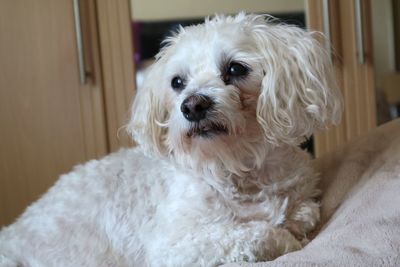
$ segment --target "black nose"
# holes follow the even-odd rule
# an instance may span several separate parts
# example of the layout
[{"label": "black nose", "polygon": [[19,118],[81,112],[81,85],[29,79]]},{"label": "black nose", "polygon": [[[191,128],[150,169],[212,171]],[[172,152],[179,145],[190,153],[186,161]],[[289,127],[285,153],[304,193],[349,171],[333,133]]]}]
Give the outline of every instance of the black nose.
[{"label": "black nose", "polygon": [[213,102],[208,96],[197,94],[193,95],[192,95],[185,99],[181,105],[181,111],[186,119],[190,121],[194,121],[197,122],[205,118],[206,116],[207,110],[209,110],[213,104]]}]

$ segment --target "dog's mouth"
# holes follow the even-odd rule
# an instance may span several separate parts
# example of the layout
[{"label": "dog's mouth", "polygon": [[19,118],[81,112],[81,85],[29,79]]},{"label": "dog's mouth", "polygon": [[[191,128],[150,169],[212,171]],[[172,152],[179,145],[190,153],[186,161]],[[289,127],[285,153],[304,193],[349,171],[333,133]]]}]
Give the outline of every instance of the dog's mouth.
[{"label": "dog's mouth", "polygon": [[224,125],[220,123],[210,122],[205,122],[199,121],[201,122],[191,124],[189,131],[187,133],[187,137],[191,138],[194,137],[202,137],[211,138],[218,135],[224,134],[228,134],[228,128]]}]

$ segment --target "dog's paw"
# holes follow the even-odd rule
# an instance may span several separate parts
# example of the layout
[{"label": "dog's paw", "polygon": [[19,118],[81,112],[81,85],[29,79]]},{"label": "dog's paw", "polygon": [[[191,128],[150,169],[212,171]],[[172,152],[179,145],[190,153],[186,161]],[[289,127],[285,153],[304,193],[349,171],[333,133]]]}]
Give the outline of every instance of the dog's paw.
[{"label": "dog's paw", "polygon": [[293,235],[288,231],[284,229],[280,232],[280,238],[276,242],[277,251],[279,255],[276,256],[278,256],[291,252],[299,250],[303,247],[301,242]]},{"label": "dog's paw", "polygon": [[306,243],[307,239],[306,240],[307,233],[308,233],[315,228],[320,219],[320,215],[319,204],[313,201],[309,200],[301,204],[298,208],[288,219],[285,223],[285,228],[289,230],[298,240],[302,240],[302,243]]},{"label": "dog's paw", "polygon": [[267,261],[272,260],[278,257],[287,253],[299,250],[303,247],[300,241],[295,238],[287,229],[279,228],[274,228],[269,236],[265,241],[261,243],[257,253],[257,261]]}]

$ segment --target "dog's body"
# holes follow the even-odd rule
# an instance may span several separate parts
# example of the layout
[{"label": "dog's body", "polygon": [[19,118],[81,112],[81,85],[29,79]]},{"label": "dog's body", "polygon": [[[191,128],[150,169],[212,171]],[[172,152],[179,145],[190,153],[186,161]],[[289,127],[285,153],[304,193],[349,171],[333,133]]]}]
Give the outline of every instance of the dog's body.
[{"label": "dog's body", "polygon": [[298,148],[298,144],[313,131],[337,120],[341,110],[340,97],[335,88],[329,62],[316,41],[307,32],[287,26],[265,24],[265,17],[240,14],[235,17],[218,16],[204,25],[183,29],[170,40],[149,72],[145,85],[139,90],[128,127],[140,144],[138,148],[123,150],[98,161],[92,161],[63,176],[49,192],[33,205],[13,224],[0,233],[0,266],[128,266],[214,266],[228,262],[269,260],[287,252],[302,248],[301,241],[319,220],[319,210],[314,198],[317,194],[317,176],[310,167],[308,155]]},{"label": "dog's body", "polygon": [[[273,183],[271,187],[281,188],[282,195],[266,194],[256,204],[244,201],[223,198],[214,188],[190,171],[178,169],[165,160],[146,157],[139,148],[119,151],[99,161],[92,161],[63,176],[47,194],[29,208],[17,222],[2,232],[0,239],[0,252],[24,266],[144,266],[146,261],[150,266],[216,266],[222,263],[247,260],[251,261],[271,259],[285,252],[301,248],[300,244],[287,230],[283,229],[285,219],[299,217],[307,230],[313,226],[318,218],[318,207],[313,205],[303,208],[298,208],[287,215],[286,193],[298,186],[286,180]],[[291,161],[297,161],[305,176],[299,177],[304,185],[308,183],[315,184],[315,176],[305,164],[304,158],[291,157]],[[299,194],[310,189],[299,188]]]}]

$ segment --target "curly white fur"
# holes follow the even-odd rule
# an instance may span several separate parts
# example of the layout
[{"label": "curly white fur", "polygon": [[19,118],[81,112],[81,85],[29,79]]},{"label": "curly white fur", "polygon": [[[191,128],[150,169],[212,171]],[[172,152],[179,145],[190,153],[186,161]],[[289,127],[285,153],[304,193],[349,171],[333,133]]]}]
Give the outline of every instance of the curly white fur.
[{"label": "curly white fur", "polygon": [[[201,25],[182,28],[165,43],[136,98],[132,110],[132,119],[128,126],[140,146],[112,154],[98,161],[92,161],[63,176],[42,198],[35,203],[12,225],[3,229],[0,235],[0,266],[216,266],[226,262],[268,260],[302,247],[301,241],[319,220],[319,208],[314,199],[318,193],[316,186],[318,178],[309,165],[309,156],[297,146],[315,131],[338,121],[341,113],[341,98],[335,84],[331,66],[324,51],[310,33],[295,27],[273,23],[269,17],[241,13],[234,17],[218,15]],[[211,128],[208,124],[195,125],[184,117],[180,108],[184,100],[194,94],[200,94],[213,100],[213,109],[205,120],[212,125],[224,126],[224,132],[205,137],[190,134],[194,127]],[[250,72],[235,82],[226,82],[223,78],[225,65],[233,61],[246,65]],[[180,91],[171,89],[171,80],[176,74],[185,78],[185,88]]]}]

